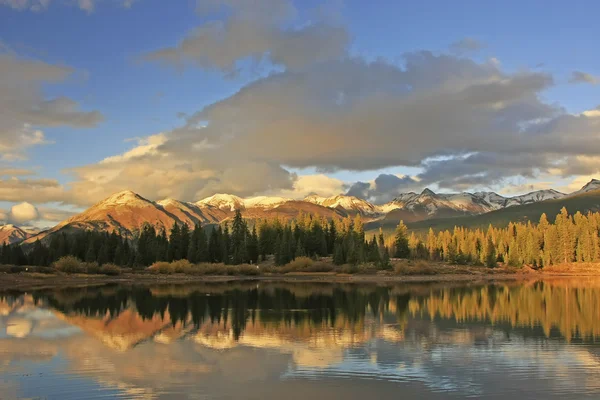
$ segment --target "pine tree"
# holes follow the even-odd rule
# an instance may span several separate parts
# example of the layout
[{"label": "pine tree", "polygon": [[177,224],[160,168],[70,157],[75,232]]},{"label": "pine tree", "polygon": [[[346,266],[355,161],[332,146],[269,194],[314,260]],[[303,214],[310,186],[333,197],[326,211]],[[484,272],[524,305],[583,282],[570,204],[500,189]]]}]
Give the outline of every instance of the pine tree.
[{"label": "pine tree", "polygon": [[231,239],[232,257],[232,263],[236,265],[241,264],[247,261],[246,246],[246,234],[247,228],[241,214],[241,212],[238,208],[235,212],[234,219],[232,225]]},{"label": "pine tree", "polygon": [[258,237],[257,233],[256,226],[253,226],[252,232],[249,236],[247,243],[247,256],[251,264],[252,263],[258,263],[259,256],[258,241]]},{"label": "pine tree", "polygon": [[407,228],[403,221],[400,221],[396,229],[395,234],[395,243],[394,241],[395,251],[394,256],[397,258],[410,258],[410,251],[408,239],[407,234]]},{"label": "pine tree", "polygon": [[491,236],[488,236],[485,257],[485,265],[490,268],[495,268],[497,265],[497,257],[495,247]]},{"label": "pine tree", "polygon": [[337,265],[341,265],[345,264],[345,258],[342,244],[338,242],[334,244],[333,263]]},{"label": "pine tree", "polygon": [[170,232],[168,250],[167,261],[172,262],[172,261],[181,259],[182,252],[181,245],[182,241],[180,233],[181,231],[178,223],[174,223],[174,224]]},{"label": "pine tree", "polygon": [[178,248],[178,254],[176,255],[177,259],[183,259],[187,257],[189,251],[190,239],[190,235],[189,226],[183,222],[179,235],[179,240],[180,242]]}]

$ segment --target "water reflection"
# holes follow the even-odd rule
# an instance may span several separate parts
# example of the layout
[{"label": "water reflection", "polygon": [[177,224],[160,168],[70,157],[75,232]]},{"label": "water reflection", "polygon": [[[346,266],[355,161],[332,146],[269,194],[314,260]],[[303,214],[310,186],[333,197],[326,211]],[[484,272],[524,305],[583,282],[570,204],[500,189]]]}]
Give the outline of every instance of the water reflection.
[{"label": "water reflection", "polygon": [[162,286],[153,288],[115,286],[0,294],[0,391],[6,398],[21,397],[78,398],[100,396],[144,397],[273,398],[337,397],[362,398],[377,393],[383,396],[401,393],[422,398],[533,396],[538,397],[600,397],[600,349],[595,343],[600,334],[600,282],[579,280],[485,285],[419,285],[267,284],[247,283]]}]

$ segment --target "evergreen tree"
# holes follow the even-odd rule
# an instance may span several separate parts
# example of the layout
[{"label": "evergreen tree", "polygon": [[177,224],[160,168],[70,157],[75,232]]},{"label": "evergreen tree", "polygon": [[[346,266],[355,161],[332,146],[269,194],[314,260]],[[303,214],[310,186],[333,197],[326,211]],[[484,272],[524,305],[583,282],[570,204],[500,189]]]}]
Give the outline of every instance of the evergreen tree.
[{"label": "evergreen tree", "polygon": [[236,265],[241,264],[247,262],[247,255],[246,234],[247,228],[241,214],[241,212],[238,208],[235,212],[235,214],[232,225],[231,240],[231,244],[233,256],[232,257],[232,263]]},{"label": "evergreen tree", "polygon": [[408,258],[410,255],[410,251],[407,234],[407,227],[401,220],[396,229],[395,234],[395,240],[394,244],[395,248],[395,252],[394,256],[397,258]]},{"label": "evergreen tree", "polygon": [[485,265],[490,268],[495,268],[497,265],[497,257],[495,247],[491,236],[489,236],[487,242],[485,258]]},{"label": "evergreen tree", "polygon": [[258,263],[259,255],[258,243],[259,241],[257,232],[256,225],[254,225],[251,233],[249,236],[247,243],[247,255],[250,263]]}]

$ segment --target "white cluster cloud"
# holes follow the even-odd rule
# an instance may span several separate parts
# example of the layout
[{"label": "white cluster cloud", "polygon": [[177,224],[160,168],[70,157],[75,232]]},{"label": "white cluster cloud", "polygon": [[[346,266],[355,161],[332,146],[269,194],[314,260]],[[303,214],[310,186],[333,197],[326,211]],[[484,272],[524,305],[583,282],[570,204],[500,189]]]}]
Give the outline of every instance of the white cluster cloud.
[{"label": "white cluster cloud", "polygon": [[20,226],[24,226],[35,225],[40,222],[47,223],[49,222],[54,223],[62,221],[74,215],[73,211],[48,207],[43,207],[39,208],[33,204],[26,202],[22,202],[14,205],[8,210],[0,210],[0,221]]},{"label": "white cluster cloud", "polygon": [[35,206],[30,203],[22,202],[11,207],[10,211],[7,214],[7,220],[12,223],[19,225],[33,221],[38,220],[40,215],[38,210]]}]

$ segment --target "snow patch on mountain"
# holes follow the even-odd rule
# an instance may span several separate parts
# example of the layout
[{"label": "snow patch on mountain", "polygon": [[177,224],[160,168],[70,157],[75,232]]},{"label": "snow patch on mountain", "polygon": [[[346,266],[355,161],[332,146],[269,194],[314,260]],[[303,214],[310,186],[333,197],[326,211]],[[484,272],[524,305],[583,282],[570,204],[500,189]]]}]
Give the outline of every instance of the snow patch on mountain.
[{"label": "snow patch on mountain", "polygon": [[154,206],[152,202],[144,198],[136,193],[129,190],[125,190],[114,194],[93,206],[93,208],[111,208],[119,206],[140,207],[149,207]]},{"label": "snow patch on mountain", "polygon": [[591,191],[600,190],[600,180],[597,179],[593,179],[585,185],[579,190],[570,194],[570,196],[589,192]]},{"label": "snow patch on mountain", "polygon": [[281,197],[258,196],[256,197],[248,198],[243,200],[243,205],[244,203],[245,208],[255,208],[270,209],[275,208],[287,202],[292,200],[292,199]]},{"label": "snow patch on mountain", "polygon": [[310,195],[305,198],[304,201],[331,208],[340,208],[349,211],[354,211],[364,215],[374,215],[379,213],[379,211],[375,205],[367,201],[354,196],[340,195],[329,197],[322,197],[315,195]]},{"label": "snow patch on mountain", "polygon": [[0,244],[12,244],[20,242],[32,236],[32,234],[27,232],[19,227],[12,224],[8,224],[0,226]]},{"label": "snow patch on mountain", "polygon": [[558,199],[562,198],[566,196],[565,194],[552,189],[547,190],[541,190],[528,193],[523,195],[512,197],[507,199],[504,207],[509,207],[517,205],[529,204],[542,201],[554,199]]},{"label": "snow patch on mountain", "polygon": [[238,196],[226,194],[215,194],[215,195],[208,197],[197,202],[195,204],[201,207],[214,207],[223,210],[227,210],[234,211],[237,209],[244,209],[244,200]]}]

